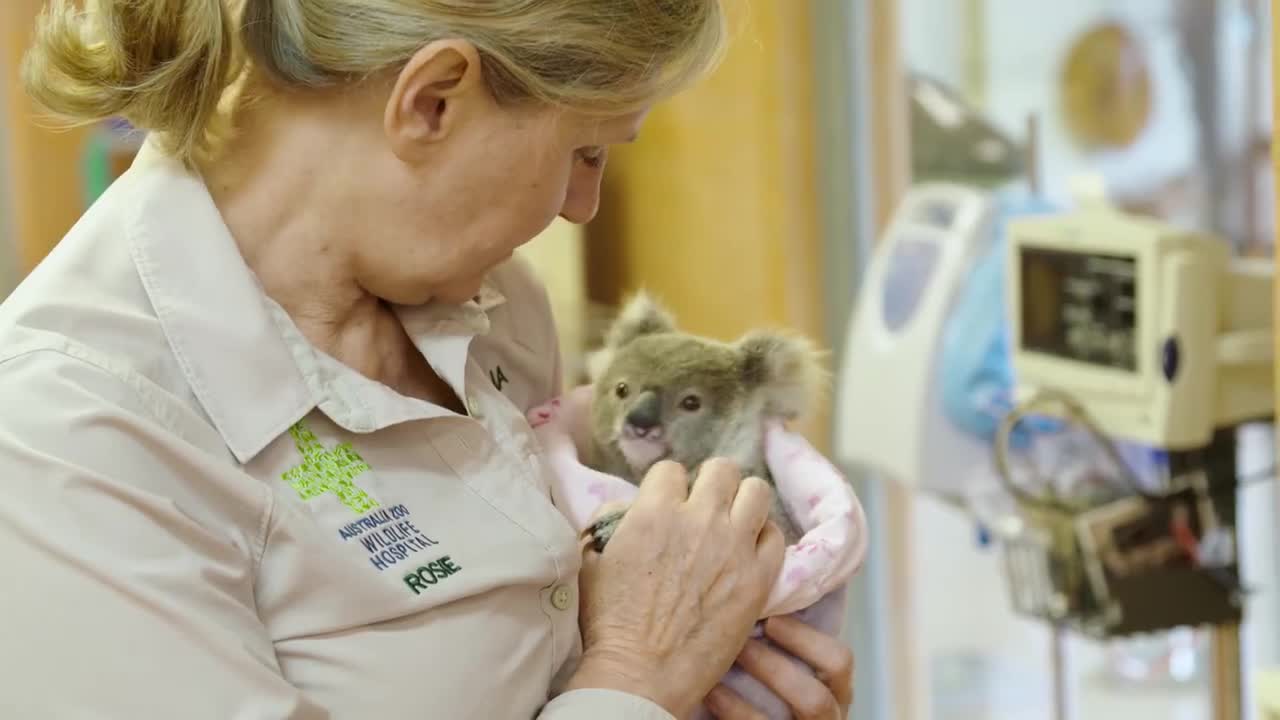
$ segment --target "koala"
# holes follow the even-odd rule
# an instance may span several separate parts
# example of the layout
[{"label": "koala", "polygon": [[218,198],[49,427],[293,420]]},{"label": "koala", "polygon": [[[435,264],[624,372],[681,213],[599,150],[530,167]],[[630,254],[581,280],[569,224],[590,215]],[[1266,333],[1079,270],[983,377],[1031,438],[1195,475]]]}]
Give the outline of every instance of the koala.
[{"label": "koala", "polygon": [[[766,419],[793,420],[804,415],[826,379],[818,353],[807,339],[765,330],[751,331],[732,344],[679,331],[669,312],[643,291],[630,300],[606,334],[603,348],[591,358],[592,390],[589,445],[585,462],[596,470],[618,476],[638,485],[652,466],[663,459],[680,463],[694,480],[702,463],[715,456],[734,461],[744,477],[755,476],[774,484],[764,457],[764,428]],[[590,530],[596,550],[602,551],[624,514],[625,509],[600,518]],[[802,535],[776,494],[771,516],[790,544]]]}]

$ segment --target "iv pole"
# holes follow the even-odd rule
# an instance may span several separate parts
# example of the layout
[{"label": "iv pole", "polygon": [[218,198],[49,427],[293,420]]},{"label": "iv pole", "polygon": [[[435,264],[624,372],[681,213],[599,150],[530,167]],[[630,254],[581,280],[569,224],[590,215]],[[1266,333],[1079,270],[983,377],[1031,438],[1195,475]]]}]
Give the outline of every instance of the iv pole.
[{"label": "iv pole", "polygon": [[[1241,720],[1245,717],[1242,675],[1242,651],[1239,624],[1215,626],[1211,631],[1211,703],[1213,720]],[[1251,131],[1244,164],[1246,196],[1245,209],[1247,215],[1244,225],[1248,232],[1241,245],[1246,248],[1259,239],[1253,231],[1257,223],[1256,205],[1257,201],[1255,172],[1252,162],[1252,131],[1257,113],[1251,113],[1249,127]],[[1247,53],[1246,67],[1256,70],[1253,66],[1259,58],[1255,57],[1259,42],[1258,36],[1262,31],[1257,25],[1265,16],[1260,2],[1254,0],[1248,3],[1248,9],[1255,26]],[[1275,43],[1276,30],[1280,30],[1280,14],[1272,12],[1273,28],[1271,46],[1273,61],[1280,63],[1280,47]],[[1253,108],[1256,101],[1254,94],[1262,89],[1254,82],[1248,96],[1248,107]],[[1280,89],[1280,79],[1272,78],[1273,94]],[[1256,78],[1256,74],[1251,73],[1250,78]]]},{"label": "iv pole", "polygon": [[1240,629],[1238,624],[1215,626],[1211,632],[1211,700],[1213,711],[1213,720],[1242,720],[1242,681]]},{"label": "iv pole", "polygon": [[[1061,624],[1055,622],[1051,626],[1050,646],[1051,650],[1050,665],[1053,691],[1052,712],[1052,720],[1068,720],[1067,658],[1067,634]],[[1035,113],[1030,113],[1027,118],[1027,130],[1025,172],[1029,192],[1037,197],[1042,191],[1042,184],[1040,178],[1040,127],[1039,116]]]}]

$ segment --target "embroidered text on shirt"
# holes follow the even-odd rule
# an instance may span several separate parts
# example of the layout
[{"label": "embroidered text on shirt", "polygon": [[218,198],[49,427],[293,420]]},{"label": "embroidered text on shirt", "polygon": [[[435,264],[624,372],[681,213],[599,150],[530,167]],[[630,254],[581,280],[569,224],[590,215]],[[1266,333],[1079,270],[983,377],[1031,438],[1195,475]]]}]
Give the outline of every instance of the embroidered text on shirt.
[{"label": "embroidered text on shirt", "polygon": [[364,490],[354,483],[354,479],[371,468],[348,443],[343,443],[331,450],[325,449],[319,440],[303,421],[299,421],[288,430],[304,462],[284,472],[282,478],[290,484],[304,501],[330,493],[335,494],[341,503],[358,515],[378,507],[379,503]]},{"label": "embroidered text on shirt", "polygon": [[374,512],[340,528],[338,533],[344,542],[356,538],[364,548],[372,565],[380,571],[385,570],[421,551],[441,543],[420,531],[411,519],[409,509],[403,504],[397,504]]},{"label": "embroidered text on shirt", "polygon": [[493,384],[498,391],[502,390],[503,385],[509,381],[505,375],[500,365],[489,372],[489,376]]},{"label": "embroidered text on shirt", "polygon": [[404,576],[404,581],[407,587],[416,595],[429,587],[450,576],[462,570],[449,556],[443,556],[418,568],[414,571]]}]

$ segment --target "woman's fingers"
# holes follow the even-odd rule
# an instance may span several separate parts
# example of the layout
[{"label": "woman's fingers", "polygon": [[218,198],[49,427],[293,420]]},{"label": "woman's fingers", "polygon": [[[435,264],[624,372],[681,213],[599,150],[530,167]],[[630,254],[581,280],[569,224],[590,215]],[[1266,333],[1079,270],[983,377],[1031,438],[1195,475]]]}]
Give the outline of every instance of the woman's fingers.
[{"label": "woman's fingers", "polygon": [[730,509],[730,521],[733,526],[740,529],[749,537],[756,537],[761,533],[769,517],[773,501],[773,491],[766,482],[756,477],[748,477],[741,482]]},{"label": "woman's fingers", "polygon": [[705,704],[709,712],[718,720],[768,720],[766,716],[748,703],[733,690],[723,685],[717,685],[707,697]]},{"label": "woman's fingers", "polygon": [[742,483],[740,470],[731,461],[721,458],[711,458],[700,466],[689,495],[689,503],[715,513],[727,512],[734,503]]},{"label": "woman's fingers", "polygon": [[832,720],[839,715],[841,705],[829,688],[799,663],[769,648],[759,640],[749,640],[739,656],[737,665],[772,690],[776,696],[788,705],[799,720]]},{"label": "woman's fingers", "polygon": [[781,530],[773,522],[767,522],[757,541],[757,568],[762,574],[771,583],[781,570],[785,557],[786,542]]},{"label": "woman's fingers", "polygon": [[773,642],[812,667],[818,678],[828,686],[841,706],[852,704],[855,659],[851,649],[837,639],[790,617],[778,616],[769,619],[765,624],[765,633]]},{"label": "woman's fingers", "polygon": [[677,463],[669,461],[661,461],[651,467],[641,482],[632,504],[634,507],[665,506],[677,505],[687,500],[689,491],[687,475],[685,469]]}]

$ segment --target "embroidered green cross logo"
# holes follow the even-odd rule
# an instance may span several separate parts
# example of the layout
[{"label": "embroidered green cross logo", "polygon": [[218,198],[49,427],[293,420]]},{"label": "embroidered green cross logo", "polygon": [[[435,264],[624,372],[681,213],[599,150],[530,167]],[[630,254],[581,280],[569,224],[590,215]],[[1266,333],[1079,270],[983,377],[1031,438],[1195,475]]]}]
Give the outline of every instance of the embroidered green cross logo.
[{"label": "embroidered green cross logo", "polygon": [[301,499],[308,500],[333,492],[343,504],[356,514],[363,514],[379,506],[378,502],[354,483],[354,479],[371,468],[348,443],[340,444],[332,450],[325,449],[319,439],[300,421],[288,430],[303,460],[301,464],[287,470],[282,476],[298,493]]}]

